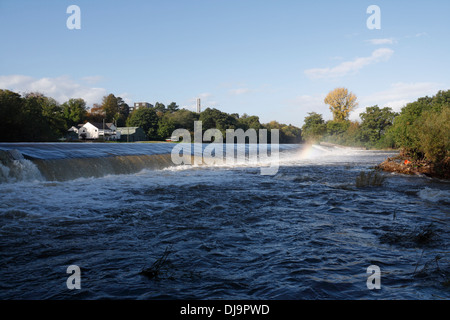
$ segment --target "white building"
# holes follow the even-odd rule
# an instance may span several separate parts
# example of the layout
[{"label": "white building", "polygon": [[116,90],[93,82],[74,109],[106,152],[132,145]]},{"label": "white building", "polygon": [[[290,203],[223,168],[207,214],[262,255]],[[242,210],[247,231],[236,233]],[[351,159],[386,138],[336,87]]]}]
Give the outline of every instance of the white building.
[{"label": "white building", "polygon": [[67,132],[72,132],[78,135],[79,131],[79,129],[84,125],[79,125],[75,126],[73,126],[67,130],[69,131]]},{"label": "white building", "polygon": [[88,122],[78,129],[78,133],[79,139],[86,140],[94,140],[98,139],[111,140],[119,140],[121,136],[119,131],[117,131],[117,127],[112,123],[92,123]]}]

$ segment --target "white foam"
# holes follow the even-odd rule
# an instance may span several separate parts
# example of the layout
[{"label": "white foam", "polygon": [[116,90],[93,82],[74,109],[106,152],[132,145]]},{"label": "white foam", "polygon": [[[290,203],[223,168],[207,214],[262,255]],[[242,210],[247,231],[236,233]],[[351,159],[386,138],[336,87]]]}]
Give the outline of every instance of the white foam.
[{"label": "white foam", "polygon": [[44,180],[39,170],[36,165],[32,162],[25,159],[19,160],[13,160],[9,167],[0,164],[0,183],[11,183],[25,181],[39,181]]},{"label": "white foam", "polygon": [[9,168],[5,166],[0,163],[0,183],[7,182],[8,182],[9,178],[10,168]]}]

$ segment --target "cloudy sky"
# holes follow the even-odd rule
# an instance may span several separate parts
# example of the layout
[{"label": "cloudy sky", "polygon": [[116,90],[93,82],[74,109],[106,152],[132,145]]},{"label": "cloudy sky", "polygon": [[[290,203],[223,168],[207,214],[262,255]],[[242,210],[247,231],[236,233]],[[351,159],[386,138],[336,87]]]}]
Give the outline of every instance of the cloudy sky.
[{"label": "cloudy sky", "polygon": [[[41,92],[63,103],[70,98],[84,98],[90,105],[100,102],[104,95],[112,93],[130,103],[141,101],[169,103],[175,101],[181,106],[194,110],[196,98],[201,97],[203,107],[216,107],[225,112],[258,115],[262,122],[274,121],[301,126],[308,111],[321,113],[329,120],[332,115],[323,101],[327,93],[337,87],[346,87],[358,96],[359,107],[350,118],[357,119],[360,112],[372,105],[389,106],[396,110],[419,97],[450,89],[450,18],[450,0],[413,1],[376,1],[228,0],[116,0],[112,1],[100,0],[0,0],[0,88],[21,92]],[[381,29],[369,29],[367,8],[375,3],[381,10]],[[66,8],[76,4],[81,10],[81,29],[69,29],[66,21],[73,22]]]}]

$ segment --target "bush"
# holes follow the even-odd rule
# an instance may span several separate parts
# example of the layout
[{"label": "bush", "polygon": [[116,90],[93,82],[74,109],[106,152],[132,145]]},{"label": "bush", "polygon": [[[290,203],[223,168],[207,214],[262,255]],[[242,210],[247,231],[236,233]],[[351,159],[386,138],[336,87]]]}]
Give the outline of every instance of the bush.
[{"label": "bush", "polygon": [[450,155],[450,106],[443,108],[441,112],[435,112],[431,111],[423,113],[420,119],[416,123],[414,132],[417,137],[417,147],[423,154],[427,160],[434,162],[440,162]]},{"label": "bush", "polygon": [[361,187],[374,186],[382,186],[385,180],[384,176],[375,171],[366,172],[362,171],[356,179],[356,187],[361,188]]},{"label": "bush", "polygon": [[403,108],[400,115],[395,119],[394,124],[390,129],[387,136],[395,142],[396,146],[402,148],[405,154],[417,160],[425,159],[432,162],[439,162],[449,157],[450,143],[450,90],[448,91],[441,91],[435,96],[431,98],[427,97],[421,98]]},{"label": "bush", "polygon": [[301,133],[302,139],[310,143],[314,143],[319,141],[323,138],[327,131],[327,127],[323,119],[321,114],[318,114],[314,112],[310,112],[304,121],[305,123],[301,129]]}]

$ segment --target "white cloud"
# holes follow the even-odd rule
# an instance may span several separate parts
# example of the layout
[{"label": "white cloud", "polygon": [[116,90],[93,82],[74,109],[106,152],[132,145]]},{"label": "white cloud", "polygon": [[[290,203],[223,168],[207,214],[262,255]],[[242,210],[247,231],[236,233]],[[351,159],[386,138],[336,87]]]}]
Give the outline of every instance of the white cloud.
[{"label": "white cloud", "polygon": [[365,57],[357,58],[351,61],[344,62],[335,67],[331,68],[321,68],[309,69],[304,72],[309,77],[314,79],[329,78],[335,78],[342,77],[346,76],[350,74],[354,74],[366,66],[383,61],[387,61],[393,55],[394,51],[388,48],[381,48],[374,51],[369,57]]},{"label": "white cloud", "polygon": [[380,45],[395,44],[396,42],[396,40],[392,38],[385,38],[383,39],[374,39],[366,40],[366,42],[368,42],[373,45]]},{"label": "white cloud", "polygon": [[212,94],[210,93],[202,93],[198,95],[198,98],[202,99],[206,99],[205,100],[210,98],[211,96],[212,98]]},{"label": "white cloud", "polygon": [[430,35],[426,32],[419,32],[421,33],[417,33],[413,35],[406,35],[405,38],[409,39],[414,38],[427,37]]},{"label": "white cloud", "polygon": [[426,82],[406,83],[400,82],[392,84],[388,89],[368,95],[369,96],[360,97],[359,102],[360,107],[354,111],[350,117],[353,121],[359,119],[359,114],[365,111],[366,107],[377,105],[381,108],[385,107],[389,107],[398,113],[408,103],[416,101],[418,98],[426,96],[433,96],[440,90],[445,90],[449,88],[443,84],[430,82]]},{"label": "white cloud", "polygon": [[327,94],[315,94],[313,95],[302,95],[292,99],[286,101],[286,106],[274,112],[274,116],[278,117],[284,117],[279,119],[281,121],[285,123],[290,123],[302,127],[304,119],[310,112],[315,112],[322,115],[324,120],[331,120],[332,116],[328,106],[323,102]]},{"label": "white cloud", "polygon": [[[398,82],[390,85],[387,89],[369,94],[365,96],[358,96],[359,107],[354,110],[350,115],[350,120],[356,121],[360,121],[359,114],[366,111],[367,107],[377,105],[381,108],[388,107],[399,113],[406,104],[416,101],[418,98],[426,96],[434,96],[440,90],[448,90],[449,86],[441,83],[427,82],[416,82],[412,83]],[[290,106],[283,109],[281,114],[288,114],[292,117],[303,120],[306,115],[310,112],[315,112],[323,115],[324,120],[332,120],[332,115],[328,106],[323,102],[327,94],[317,94],[313,95],[302,95],[288,101],[286,101]]]},{"label": "white cloud", "polygon": [[0,88],[7,89],[20,93],[39,92],[49,97],[53,98],[58,102],[62,103],[72,98],[83,98],[86,102],[88,106],[101,102],[103,96],[107,95],[107,90],[103,88],[98,88],[81,85],[69,77],[64,76],[53,78],[48,77],[37,79],[29,76],[21,75],[11,75],[7,76],[0,76]]},{"label": "white cloud", "polygon": [[326,105],[324,103],[325,95],[301,95],[290,101],[291,104],[298,106],[305,107],[313,112],[318,112],[316,111]]},{"label": "white cloud", "polygon": [[210,93],[203,93],[198,96],[201,100],[201,105],[203,110],[208,107],[216,107],[218,106],[218,102],[212,99],[214,98],[212,94]]},{"label": "white cloud", "polygon": [[417,37],[428,36],[428,33],[424,32],[420,32],[422,33],[418,33],[414,36]]},{"label": "white cloud", "polygon": [[118,94],[120,95],[116,95],[116,97],[121,97],[125,103],[129,105],[130,106],[134,105],[133,104],[133,101],[130,94],[126,92],[122,93]]},{"label": "white cloud", "polygon": [[233,89],[229,91],[230,94],[235,95],[240,95],[245,94],[250,92],[251,90],[247,88],[240,88],[236,89]]},{"label": "white cloud", "polygon": [[102,76],[85,76],[87,77],[83,77],[82,80],[89,84],[94,84],[99,82],[104,79],[103,78]]}]

